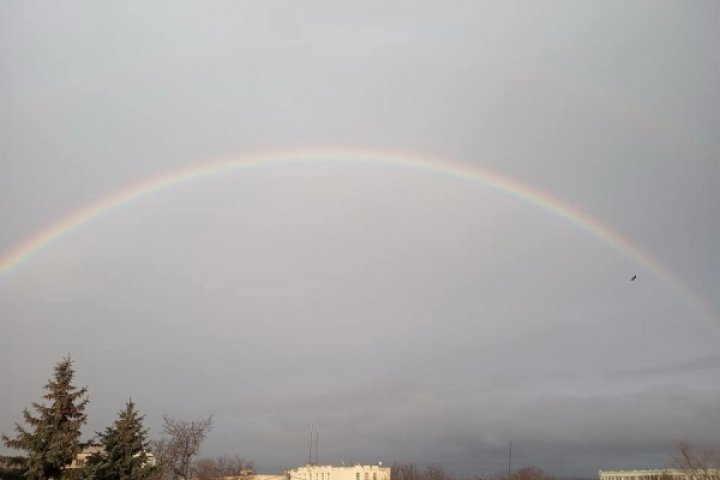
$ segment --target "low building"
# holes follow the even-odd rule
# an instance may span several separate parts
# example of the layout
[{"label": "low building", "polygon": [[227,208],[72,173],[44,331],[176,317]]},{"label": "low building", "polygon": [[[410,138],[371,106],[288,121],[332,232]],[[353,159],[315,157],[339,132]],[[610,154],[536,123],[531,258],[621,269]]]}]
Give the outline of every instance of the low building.
[{"label": "low building", "polygon": [[287,476],[284,474],[254,474],[250,477],[251,479],[252,480],[287,480]]},{"label": "low building", "polygon": [[104,447],[100,444],[94,443],[90,443],[82,446],[81,450],[75,457],[67,468],[72,469],[81,468],[85,466],[92,455],[104,453]]},{"label": "low building", "polygon": [[319,465],[310,464],[287,471],[287,480],[391,480],[391,469],[380,464],[376,465],[358,465],[347,466]]},{"label": "low building", "polygon": [[[75,457],[71,463],[67,468],[72,469],[83,468],[87,463],[90,457],[95,454],[101,454],[105,451],[103,446],[98,443],[91,443],[83,445],[81,450]],[[149,452],[146,452],[146,466],[153,466],[156,464],[156,460],[153,454]]]}]

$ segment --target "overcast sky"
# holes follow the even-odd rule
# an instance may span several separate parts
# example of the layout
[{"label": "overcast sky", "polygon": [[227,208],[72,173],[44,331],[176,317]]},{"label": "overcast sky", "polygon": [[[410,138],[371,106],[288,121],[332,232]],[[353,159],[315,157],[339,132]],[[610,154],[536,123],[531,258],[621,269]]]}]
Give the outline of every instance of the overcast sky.
[{"label": "overcast sky", "polygon": [[[512,441],[514,465],[536,465],[558,475],[596,476],[597,470],[668,465],[676,439],[720,447],[720,316],[702,314],[685,294],[598,237],[532,203],[468,182],[387,164],[307,164],[292,167],[270,166],[192,181],[113,210],[62,237],[0,279],[0,432],[10,434],[24,407],[39,399],[54,364],[70,352],[80,385],[89,386],[91,403],[84,438],[109,425],[131,395],[157,438],[163,412],[186,419],[214,414],[215,428],[204,445],[203,455],[237,454],[254,459],[261,472],[272,473],[307,462],[308,425],[320,424],[320,462],[440,463],[455,474],[490,473],[506,469],[508,441]],[[606,224],[659,260],[684,287],[720,311],[720,2],[602,1],[289,1],[173,2],[1,2],[0,16],[0,256],[59,219],[145,178],[221,157],[287,149],[333,147],[402,151],[491,171],[554,196]]]}]

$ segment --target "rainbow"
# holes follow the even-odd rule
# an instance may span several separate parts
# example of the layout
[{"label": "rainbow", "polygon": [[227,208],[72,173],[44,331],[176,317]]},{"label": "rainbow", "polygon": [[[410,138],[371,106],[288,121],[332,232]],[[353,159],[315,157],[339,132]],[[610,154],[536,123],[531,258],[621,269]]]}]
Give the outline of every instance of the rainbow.
[{"label": "rainbow", "polygon": [[267,166],[303,163],[354,163],[390,165],[397,168],[406,168],[479,184],[487,188],[532,204],[551,214],[575,225],[601,240],[614,249],[644,266],[646,270],[663,281],[709,319],[717,320],[716,314],[707,302],[688,288],[654,257],[606,225],[546,192],[536,189],[495,173],[462,163],[428,158],[401,152],[348,149],[310,149],[275,151],[253,155],[225,157],[200,163],[148,178],[124,188],[66,216],[24,241],[0,257],[0,281],[24,262],[43,251],[50,245],[92,220],[121,206],[171,188],[175,188],[196,180],[235,171]]}]

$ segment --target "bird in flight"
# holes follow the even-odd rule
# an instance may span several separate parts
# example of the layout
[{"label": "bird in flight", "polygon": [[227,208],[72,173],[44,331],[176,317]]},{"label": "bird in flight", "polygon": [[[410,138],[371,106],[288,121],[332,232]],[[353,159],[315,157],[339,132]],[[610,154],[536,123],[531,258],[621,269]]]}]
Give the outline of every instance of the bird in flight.
[{"label": "bird in flight", "polygon": [[633,275],[630,280],[633,281],[635,281],[637,277],[637,275]]}]

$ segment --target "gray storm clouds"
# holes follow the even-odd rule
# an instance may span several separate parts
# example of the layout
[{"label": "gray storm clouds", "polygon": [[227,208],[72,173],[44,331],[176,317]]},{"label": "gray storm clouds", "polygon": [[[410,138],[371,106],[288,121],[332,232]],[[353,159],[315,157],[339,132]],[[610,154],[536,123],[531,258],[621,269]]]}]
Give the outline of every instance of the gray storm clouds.
[{"label": "gray storm clouds", "polygon": [[[596,237],[530,204],[466,182],[391,167],[308,165],[291,169],[269,167],[195,181],[114,210],[67,234],[0,281],[0,431],[10,433],[24,406],[37,399],[53,364],[68,351],[75,357],[79,383],[89,384],[92,404],[86,435],[107,425],[131,394],[157,436],[162,412],[183,416],[216,415],[217,425],[205,447],[206,454],[241,453],[270,473],[305,461],[308,424],[321,424],[321,460],[437,462],[460,474],[502,470],[508,440],[517,448],[517,464],[533,463],[559,475],[593,475],[598,468],[661,466],[670,461],[672,441],[684,438],[704,444],[718,443],[717,323],[702,317],[681,295]],[[284,148],[337,146],[408,151],[491,170],[552,194],[613,227],[663,262],[685,285],[718,309],[719,242],[720,7],[712,2],[247,2],[74,3],[10,2],[0,6],[0,182],[0,249],[4,252],[68,213],[151,175],[225,155]]]}]

